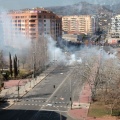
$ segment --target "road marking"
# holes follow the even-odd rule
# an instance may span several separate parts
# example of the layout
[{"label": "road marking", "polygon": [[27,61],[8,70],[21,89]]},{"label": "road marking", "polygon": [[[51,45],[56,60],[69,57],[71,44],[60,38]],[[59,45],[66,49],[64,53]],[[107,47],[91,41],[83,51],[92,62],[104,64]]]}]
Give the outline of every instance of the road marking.
[{"label": "road marking", "polygon": [[56,110],[46,109],[42,109],[39,111],[54,111],[61,112],[65,112],[65,113],[69,111],[62,111]]},{"label": "road marking", "polygon": [[[74,70],[71,70],[64,80],[62,82],[56,89],[52,94],[47,100],[46,102],[47,102],[53,97],[63,84],[69,77],[73,71]],[[41,109],[42,109],[42,108],[41,107]]]}]

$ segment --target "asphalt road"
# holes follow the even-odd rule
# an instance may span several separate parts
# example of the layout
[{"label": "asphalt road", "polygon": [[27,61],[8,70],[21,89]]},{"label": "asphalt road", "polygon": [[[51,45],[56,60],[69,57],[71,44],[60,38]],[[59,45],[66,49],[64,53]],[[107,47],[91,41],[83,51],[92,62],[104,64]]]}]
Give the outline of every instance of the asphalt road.
[{"label": "asphalt road", "polygon": [[[81,80],[76,79],[72,80],[70,79],[73,71],[75,69],[68,67],[63,66],[59,66],[52,72],[42,81],[35,87],[24,96],[19,102],[15,102],[9,109],[0,111],[0,120],[74,120],[67,115],[67,111],[71,108],[71,103],[70,99],[72,95],[73,96],[77,95],[78,94],[73,95],[73,94],[77,87],[78,90],[78,83],[79,85],[78,95],[83,85]],[[73,102],[74,100],[74,98],[72,97]],[[55,85],[55,89],[54,87]]]}]

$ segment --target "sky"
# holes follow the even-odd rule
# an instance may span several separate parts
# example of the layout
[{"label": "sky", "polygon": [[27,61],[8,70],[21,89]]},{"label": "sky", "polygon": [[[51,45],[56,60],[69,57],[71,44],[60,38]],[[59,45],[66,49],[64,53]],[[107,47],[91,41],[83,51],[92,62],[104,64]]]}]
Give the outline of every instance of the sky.
[{"label": "sky", "polygon": [[0,0],[1,4],[0,2],[0,8],[9,9],[18,9],[27,8],[42,7],[56,6],[60,6],[71,5],[82,1],[86,1],[90,3],[101,4],[112,4],[120,2],[120,0]]}]

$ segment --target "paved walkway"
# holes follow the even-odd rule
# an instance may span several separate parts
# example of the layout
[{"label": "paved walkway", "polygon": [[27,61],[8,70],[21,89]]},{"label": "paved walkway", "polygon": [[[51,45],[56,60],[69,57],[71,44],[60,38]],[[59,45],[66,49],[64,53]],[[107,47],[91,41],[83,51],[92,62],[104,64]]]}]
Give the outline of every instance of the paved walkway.
[{"label": "paved walkway", "polygon": [[22,97],[23,96],[32,89],[40,82],[48,75],[49,75],[49,73],[53,71],[56,67],[57,66],[52,65],[54,66],[51,66],[45,71],[34,79],[30,78],[32,79],[26,79],[14,80],[10,80],[6,82],[3,83],[5,83],[4,90],[3,88],[0,94],[0,97],[4,99],[7,99],[7,102],[3,104],[4,103],[0,102],[0,109],[6,109],[11,106],[14,102],[14,101],[18,100],[18,84],[19,86],[19,97]]},{"label": "paved walkway", "polygon": [[[88,83],[87,81],[84,85],[84,88],[83,86],[78,102],[79,100],[79,102],[78,106],[76,102],[75,104],[73,100],[73,106],[72,104],[73,108],[73,109],[68,111],[68,115],[72,117],[73,119],[78,120],[78,119],[81,120],[87,120],[88,118],[87,117],[90,104],[91,98],[90,100],[91,96],[91,90],[90,86],[92,86],[88,84]],[[97,69],[97,64],[93,67],[91,75],[89,79],[90,83],[92,84],[94,80],[96,71]]]},{"label": "paved walkway", "polygon": [[68,115],[74,119],[75,120],[116,120],[116,119],[112,117],[113,118],[105,117],[101,118],[89,117],[87,116],[88,114],[89,109],[91,100],[91,90],[90,86],[91,86],[92,86],[95,78],[95,75],[97,68],[98,65],[96,64],[93,68],[92,73],[89,79],[89,80],[91,84],[91,85],[88,84],[88,82],[85,83],[83,88],[82,89],[80,96],[78,102],[79,100],[79,104],[77,101],[77,103],[73,101],[73,109],[71,109],[68,111]]}]

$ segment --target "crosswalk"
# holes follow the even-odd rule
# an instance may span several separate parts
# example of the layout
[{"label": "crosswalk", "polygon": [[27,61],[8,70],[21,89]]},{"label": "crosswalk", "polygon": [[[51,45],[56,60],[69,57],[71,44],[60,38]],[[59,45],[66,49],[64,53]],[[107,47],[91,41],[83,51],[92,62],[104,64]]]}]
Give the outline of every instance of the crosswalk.
[{"label": "crosswalk", "polygon": [[44,103],[44,102],[48,103],[61,104],[68,104],[68,102],[66,102],[62,101],[64,102],[59,101],[61,102],[55,101],[57,102],[53,101],[49,101],[36,99],[25,99],[21,100],[24,101],[28,102],[26,101],[31,102],[29,101],[34,102],[39,102]]},{"label": "crosswalk", "polygon": [[[14,103],[14,105],[23,106],[34,106],[47,107],[48,105],[35,104],[31,103],[32,104],[27,103],[29,104],[23,103]],[[66,108],[71,108],[69,106],[59,105],[53,105],[53,107],[57,107]]]}]

